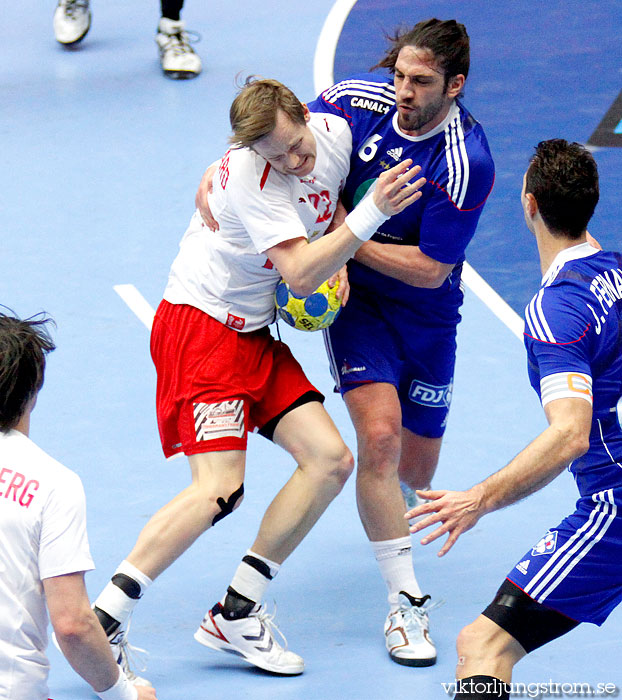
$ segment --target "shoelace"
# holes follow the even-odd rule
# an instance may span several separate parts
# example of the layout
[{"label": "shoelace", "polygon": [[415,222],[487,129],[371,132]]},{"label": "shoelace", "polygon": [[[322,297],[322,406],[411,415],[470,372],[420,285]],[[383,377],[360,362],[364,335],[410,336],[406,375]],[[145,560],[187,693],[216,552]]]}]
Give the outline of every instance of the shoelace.
[{"label": "shoelace", "polygon": [[427,602],[420,606],[413,606],[402,612],[403,619],[406,625],[413,622],[418,626],[420,625],[428,629],[428,613],[443,606],[445,603],[445,599],[441,599],[433,602]]},{"label": "shoelace", "polygon": [[88,0],[67,0],[65,6],[65,14],[68,18],[75,19],[75,15],[77,14],[78,10],[88,10],[89,4]]},{"label": "shoelace", "polygon": [[113,638],[110,643],[118,647],[121,657],[120,665],[125,673],[129,680],[134,680],[136,675],[130,666],[134,666],[139,672],[144,672],[147,667],[146,661],[149,655],[146,650],[130,644],[126,639],[130,629],[131,617],[128,621],[126,629],[118,633],[118,641]]},{"label": "shoelace", "polygon": [[274,602],[274,610],[272,613],[268,613],[267,609],[264,605],[257,611],[256,615],[260,622],[266,626],[269,632],[274,639],[276,632],[282,641],[280,645],[276,639],[275,641],[278,646],[281,646],[285,652],[288,648],[288,644],[285,636],[278,627],[274,621],[275,615],[276,617],[277,607],[276,602]]},{"label": "shoelace", "polygon": [[[181,55],[194,52],[190,44],[198,43],[202,38],[199,33],[191,30],[180,30],[178,33],[166,35],[170,38],[166,45],[165,43],[164,50],[167,51],[171,51],[176,55]],[[75,0],[79,2],[81,0]]]}]

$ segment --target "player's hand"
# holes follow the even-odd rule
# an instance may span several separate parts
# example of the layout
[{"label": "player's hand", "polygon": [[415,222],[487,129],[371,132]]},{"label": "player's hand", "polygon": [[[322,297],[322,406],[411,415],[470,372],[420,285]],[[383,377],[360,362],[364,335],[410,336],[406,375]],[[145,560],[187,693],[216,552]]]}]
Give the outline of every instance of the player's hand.
[{"label": "player's hand", "polygon": [[155,689],[151,687],[141,687],[134,685],[138,693],[138,700],[157,700],[156,693]]},{"label": "player's hand", "polygon": [[213,179],[218,169],[218,164],[213,164],[208,167],[203,176],[199,185],[195,198],[195,204],[199,211],[204,222],[210,230],[215,231],[219,230],[219,225],[213,216],[209,204],[208,195],[213,192]]},{"label": "player's hand", "polygon": [[336,294],[336,298],[341,300],[341,307],[345,306],[348,300],[350,291],[350,287],[346,264],[340,270],[328,279],[328,285],[332,288],[337,280],[339,284]]},{"label": "player's hand", "polygon": [[427,180],[422,177],[413,182],[409,182],[422,170],[420,166],[416,165],[411,168],[412,160],[406,159],[390,169],[384,172],[379,177],[373,195],[376,206],[387,216],[392,216],[400,212],[423,196],[420,190]]},{"label": "player's hand", "polygon": [[410,532],[414,533],[440,523],[442,524],[421,540],[422,545],[429,544],[445,534],[450,534],[445,543],[439,551],[437,556],[442,556],[448,552],[458,539],[460,535],[472,528],[485,513],[482,505],[483,501],[482,487],[478,484],[467,491],[447,491],[443,490],[417,491],[417,495],[429,501],[412,509],[405,514],[406,519],[426,515],[425,519],[421,520],[410,527]]}]

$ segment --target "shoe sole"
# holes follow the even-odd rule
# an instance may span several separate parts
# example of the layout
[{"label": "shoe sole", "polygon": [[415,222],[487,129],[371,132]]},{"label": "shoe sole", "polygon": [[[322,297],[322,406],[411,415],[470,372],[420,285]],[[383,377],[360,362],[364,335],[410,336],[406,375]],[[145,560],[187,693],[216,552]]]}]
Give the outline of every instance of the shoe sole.
[{"label": "shoe sole", "polygon": [[436,657],[419,659],[417,658],[410,658],[398,657],[394,656],[389,653],[391,660],[398,664],[406,666],[415,667],[428,667],[432,666],[436,664],[437,659]]},{"label": "shoe sole", "polygon": [[242,652],[225,643],[220,643],[217,639],[207,632],[201,627],[194,633],[194,639],[201,644],[209,648],[236,656],[242,660],[266,671],[276,674],[289,676],[302,674],[304,670],[304,664],[302,668],[298,667],[300,666],[283,668],[282,667],[276,668],[264,662],[262,658],[249,657]]},{"label": "shoe sole", "polygon": [[170,71],[163,70],[164,75],[169,79],[178,80],[184,80],[193,79],[199,76],[201,74],[196,72],[190,71]]}]

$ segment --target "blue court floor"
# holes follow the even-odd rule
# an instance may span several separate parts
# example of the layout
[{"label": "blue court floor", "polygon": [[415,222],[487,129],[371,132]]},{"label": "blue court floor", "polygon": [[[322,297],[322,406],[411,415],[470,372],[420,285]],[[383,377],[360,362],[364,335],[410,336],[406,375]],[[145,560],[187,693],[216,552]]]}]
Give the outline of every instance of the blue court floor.
[{"label": "blue court floor", "polygon": [[[369,66],[369,52],[383,49],[368,38],[405,21],[412,23],[432,15],[464,20],[473,40],[473,72],[465,100],[488,130],[498,173],[496,189],[473,245],[472,265],[510,303],[501,315],[511,321],[538,285],[537,252],[519,217],[520,179],[535,142],[555,135],[585,141],[620,90],[619,3],[527,2],[511,13],[509,3],[447,0],[334,2],[330,0],[205,3],[188,0],[183,17],[199,33],[204,72],[197,80],[177,83],[161,76],[153,37],[159,14],[158,4],[93,0],[93,27],[78,51],[63,51],[54,41],[51,23],[55,3],[26,0],[4,6],[0,69],[2,160],[0,182],[0,301],[24,317],[45,309],[57,320],[57,350],[49,359],[46,383],[32,421],[32,439],[81,476],[87,493],[89,536],[97,570],[86,577],[90,595],[96,596],[152,514],[187,484],[189,471],[184,458],[166,463],[160,451],[154,412],[155,375],[148,352],[148,330],[114,290],[115,285],[133,284],[152,308],[158,305],[179,240],[192,214],[195,190],[204,168],[226,149],[229,110],[237,75],[259,74],[286,82],[302,99],[314,97],[314,59],[318,53],[337,78]],[[304,656],[307,670],[300,678],[277,678],[198,645],[192,636],[206,609],[221,597],[240,558],[253,541],[265,508],[294,468],[286,454],[257,436],[250,436],[245,503],[236,513],[204,536],[156,582],[134,613],[131,640],[149,652],[146,674],[156,686],[160,700],[263,699],[431,700],[448,696],[443,687],[454,679],[456,635],[483,609],[516,559],[572,508],[577,494],[567,473],[523,503],[486,517],[441,560],[436,555],[439,545],[413,546],[417,575],[424,590],[446,603],[431,614],[431,632],[439,650],[437,666],[419,669],[397,666],[386,655],[382,629],[387,610],[385,591],[357,515],[352,479],[276,578],[267,598],[278,603],[277,621],[293,650]],[[527,382],[523,343],[481,299],[492,298],[467,289],[460,334],[454,398],[435,487],[466,488],[503,465],[545,426],[543,413]],[[520,662],[515,683],[622,683],[619,665],[622,612],[618,609],[601,629],[585,625]],[[280,327],[312,381],[327,395],[327,407],[353,452],[356,440],[345,407],[332,390],[321,338]],[[592,233],[611,246],[619,242],[620,149],[604,149],[596,154],[603,176],[603,202]],[[75,700],[95,697],[52,646],[50,692],[53,700]],[[331,9],[344,21],[332,44],[322,29]],[[573,119],[566,101],[588,85]],[[593,8],[593,21],[576,19],[584,7]],[[540,40],[527,30],[536,15]],[[584,27],[589,41],[570,41]]]}]

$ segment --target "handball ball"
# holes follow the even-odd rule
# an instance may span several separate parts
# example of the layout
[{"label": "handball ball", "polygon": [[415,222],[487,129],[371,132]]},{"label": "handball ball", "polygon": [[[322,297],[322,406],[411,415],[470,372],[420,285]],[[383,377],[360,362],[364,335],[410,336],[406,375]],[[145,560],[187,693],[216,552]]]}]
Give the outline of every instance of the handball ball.
[{"label": "handball ball", "polygon": [[289,325],[297,329],[305,331],[316,331],[329,327],[340,312],[341,306],[341,301],[335,297],[339,285],[338,280],[331,289],[326,281],[314,292],[308,296],[299,296],[292,292],[287,283],[282,279],[276,287],[275,296],[275,302],[278,316]]}]

